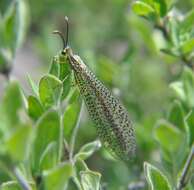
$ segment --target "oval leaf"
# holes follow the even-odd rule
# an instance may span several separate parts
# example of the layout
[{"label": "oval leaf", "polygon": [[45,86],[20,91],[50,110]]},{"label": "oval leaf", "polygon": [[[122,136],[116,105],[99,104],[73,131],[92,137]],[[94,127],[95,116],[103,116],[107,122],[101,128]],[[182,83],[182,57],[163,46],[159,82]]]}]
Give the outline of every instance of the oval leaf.
[{"label": "oval leaf", "polygon": [[12,160],[18,161],[22,161],[26,159],[30,149],[31,141],[31,134],[32,128],[33,127],[24,125],[25,126],[21,126],[7,139],[6,143],[6,147],[8,154],[14,159]]},{"label": "oval leaf", "polygon": [[148,4],[144,2],[137,1],[133,3],[132,8],[134,12],[138,15],[143,16],[147,16],[151,13],[154,13],[155,12],[153,8]]},{"label": "oval leaf", "polygon": [[55,56],[52,60],[51,67],[50,65],[49,73],[57,77],[58,79],[59,75],[59,71],[60,67],[58,63],[57,62],[57,56]]},{"label": "oval leaf", "polygon": [[57,142],[57,148],[59,143],[60,129],[60,118],[57,112],[52,110],[50,110],[41,117],[37,124],[36,129],[36,136],[34,140],[34,149],[33,153],[34,165],[33,163],[34,170],[38,170],[39,168],[40,159],[47,146],[52,142],[54,141]]},{"label": "oval leaf", "polygon": [[48,171],[44,171],[43,174],[43,180],[44,186],[46,190],[53,190],[53,187],[56,190],[64,190],[67,185],[69,179],[72,175],[73,171],[73,168],[71,164],[69,163],[64,163],[59,166],[53,169]]},{"label": "oval leaf", "polygon": [[31,118],[35,120],[36,120],[41,116],[43,112],[43,108],[38,99],[34,96],[29,96],[28,99],[28,113]]},{"label": "oval leaf", "polygon": [[176,100],[177,101],[174,101],[170,110],[168,117],[168,121],[169,121],[183,131],[185,131],[186,125],[185,127],[185,122],[183,109],[180,102]]},{"label": "oval leaf", "polygon": [[1,120],[0,124],[0,128],[4,128],[6,130],[12,129],[16,127],[20,122],[19,112],[20,110],[23,106],[23,101],[21,91],[18,82],[14,81],[13,81],[11,82],[10,82],[5,91],[5,93],[3,97],[2,104],[0,108],[2,112],[0,115],[0,120]]},{"label": "oval leaf", "polygon": [[45,108],[48,108],[52,106],[56,106],[59,102],[61,97],[62,91],[62,83],[59,79],[52,75],[47,75],[41,78],[39,85],[39,93],[40,99]]},{"label": "oval leaf", "polygon": [[181,144],[182,145],[185,138],[184,139],[184,134],[177,128],[171,124],[164,120],[160,120],[162,121],[159,121],[155,129],[155,137],[158,142],[159,142],[163,149],[164,149],[172,153],[176,153],[180,148]]},{"label": "oval leaf", "polygon": [[82,171],[80,172],[81,178],[81,183],[83,187],[84,190],[99,190],[100,188],[100,184],[101,174],[99,173],[88,170],[84,171]]},{"label": "oval leaf", "polygon": [[41,170],[47,170],[53,168],[57,165],[58,159],[58,150],[57,143],[55,142],[51,142],[46,148],[42,155],[40,159],[40,166]]},{"label": "oval leaf", "polygon": [[69,105],[68,106],[64,113],[63,119],[64,127],[64,137],[67,139],[69,139],[71,134],[72,134],[72,131],[75,126],[77,122],[77,118],[78,119],[81,107],[81,102],[77,99],[76,101]]},{"label": "oval leaf", "polygon": [[147,181],[151,189],[152,190],[172,190],[172,189],[168,181],[167,177],[164,174],[163,175],[161,171],[152,165],[148,163],[145,162],[144,165],[144,170]]},{"label": "oval leaf", "polygon": [[91,156],[91,155],[101,147],[101,142],[98,140],[96,140],[96,141],[88,143],[89,144],[85,144],[75,156],[76,161],[78,159],[84,160]]}]

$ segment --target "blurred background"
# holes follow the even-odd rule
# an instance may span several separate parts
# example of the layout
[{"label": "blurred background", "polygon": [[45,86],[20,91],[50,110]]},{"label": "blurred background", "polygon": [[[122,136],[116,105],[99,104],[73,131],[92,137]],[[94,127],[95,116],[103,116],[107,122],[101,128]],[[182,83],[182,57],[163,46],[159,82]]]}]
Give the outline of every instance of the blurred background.
[{"label": "blurred background", "polygon": [[[42,75],[48,71],[53,56],[60,52],[63,46],[61,40],[52,34],[52,30],[60,30],[65,34],[66,29],[64,17],[68,15],[70,24],[69,35],[69,46],[73,49],[74,53],[79,55],[82,59],[107,86],[120,98],[127,109],[134,124],[137,140],[137,154],[135,158],[128,163],[119,162],[112,159],[104,149],[94,154],[87,162],[90,169],[98,171],[102,174],[102,181],[107,188],[115,190],[124,189],[132,182],[137,183],[143,180],[143,162],[148,161],[155,163],[160,161],[158,146],[152,135],[152,130],[157,120],[165,116],[171,97],[168,84],[180,77],[182,65],[179,59],[163,54],[160,50],[165,44],[162,33],[158,30],[154,29],[150,23],[134,14],[130,6],[133,1],[125,0],[59,0],[55,1],[51,0],[30,0],[26,1],[27,7],[26,21],[29,25],[23,46],[17,51],[11,76],[21,81],[25,92],[30,93],[27,77],[28,74],[37,82]],[[83,144],[96,138],[96,133],[95,128],[90,120],[84,117],[76,143],[77,149]],[[178,1],[176,5],[183,13],[189,10],[194,3],[193,0]],[[5,11],[11,0],[0,1],[0,8],[2,13]],[[1,76],[0,81],[2,84],[5,79]]]}]

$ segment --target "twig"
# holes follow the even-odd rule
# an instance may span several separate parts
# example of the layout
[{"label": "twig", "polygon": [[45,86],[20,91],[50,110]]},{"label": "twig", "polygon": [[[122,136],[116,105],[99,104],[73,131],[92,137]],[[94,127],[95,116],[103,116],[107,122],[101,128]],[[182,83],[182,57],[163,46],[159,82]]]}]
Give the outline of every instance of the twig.
[{"label": "twig", "polygon": [[[156,24],[154,27],[161,31],[164,37],[167,41],[172,42],[171,39],[171,38],[167,29],[164,24],[164,22],[159,22],[161,23]],[[180,57],[181,59],[184,63],[186,65],[192,69],[194,69],[193,66],[193,65],[192,61],[187,58],[181,51],[180,53]]]},{"label": "twig", "polygon": [[181,175],[178,182],[177,189],[178,190],[182,190],[186,185],[188,181],[189,180],[186,180],[190,167],[194,157],[194,144],[193,144],[190,152],[185,164]]},{"label": "twig", "polygon": [[83,110],[83,103],[82,101],[81,106],[80,113],[79,114],[75,128],[74,128],[70,143],[70,151],[69,158],[70,156],[70,161],[72,161],[73,153],[74,152],[75,140],[80,126],[80,122]]},{"label": "twig", "polygon": [[165,28],[163,24],[159,24],[161,25],[155,25],[155,29],[156,28],[161,31],[165,39],[169,41],[170,39],[169,33],[168,32],[166,28],[166,26]]},{"label": "twig", "polygon": [[16,168],[13,168],[13,172],[18,182],[21,186],[23,190],[31,190],[31,188],[27,182],[23,175],[22,176],[18,168],[14,167]]}]

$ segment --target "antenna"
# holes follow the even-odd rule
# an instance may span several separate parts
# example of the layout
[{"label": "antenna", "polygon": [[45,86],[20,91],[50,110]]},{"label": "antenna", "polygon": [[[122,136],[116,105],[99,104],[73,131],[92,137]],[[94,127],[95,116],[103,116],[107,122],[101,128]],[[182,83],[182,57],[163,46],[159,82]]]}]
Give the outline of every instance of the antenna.
[{"label": "antenna", "polygon": [[66,28],[66,41],[65,46],[66,48],[68,44],[69,32],[69,21],[67,20],[69,20],[67,16],[65,16]]},{"label": "antenna", "polygon": [[69,17],[65,16],[66,28],[66,38],[64,38],[63,34],[61,34],[63,33],[57,30],[56,30],[51,33],[55,34],[58,34],[61,38],[63,42],[63,48],[65,49],[67,47],[68,43],[69,29],[69,25],[68,18]]}]

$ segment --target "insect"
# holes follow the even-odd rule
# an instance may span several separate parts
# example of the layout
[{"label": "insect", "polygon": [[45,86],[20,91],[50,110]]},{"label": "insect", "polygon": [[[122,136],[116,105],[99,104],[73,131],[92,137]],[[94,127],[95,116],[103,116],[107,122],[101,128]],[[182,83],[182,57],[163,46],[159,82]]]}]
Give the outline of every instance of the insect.
[{"label": "insect", "polygon": [[53,33],[58,35],[62,38],[64,47],[62,51],[59,55],[59,60],[66,60],[65,62],[69,64],[74,74],[75,78],[76,85],[78,86],[80,93],[83,98],[91,118],[95,124],[97,131],[97,133],[104,146],[110,150],[114,154],[123,160],[128,160],[133,154],[134,156],[136,146],[133,126],[127,111],[117,98],[114,97],[110,91],[104,85],[94,74],[83,62],[79,56],[73,54],[72,49],[68,45],[68,38],[69,26],[68,19],[69,18],[65,17],[66,25],[66,39],[64,39],[63,34],[59,31],[54,31]]}]

